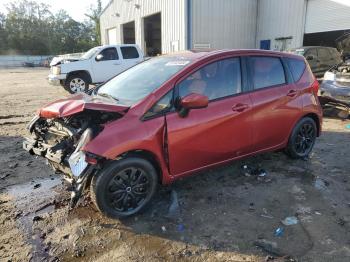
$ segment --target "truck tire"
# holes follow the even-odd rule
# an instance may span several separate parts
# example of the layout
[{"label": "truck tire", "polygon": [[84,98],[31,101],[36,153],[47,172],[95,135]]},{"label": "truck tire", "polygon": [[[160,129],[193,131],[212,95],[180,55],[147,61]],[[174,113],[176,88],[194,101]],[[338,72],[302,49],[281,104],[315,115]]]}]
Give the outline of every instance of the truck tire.
[{"label": "truck tire", "polygon": [[89,88],[89,81],[87,76],[85,75],[87,74],[79,73],[77,74],[73,74],[69,75],[65,82],[65,86],[64,86],[66,90],[67,91],[72,94],[84,92],[87,92]]}]

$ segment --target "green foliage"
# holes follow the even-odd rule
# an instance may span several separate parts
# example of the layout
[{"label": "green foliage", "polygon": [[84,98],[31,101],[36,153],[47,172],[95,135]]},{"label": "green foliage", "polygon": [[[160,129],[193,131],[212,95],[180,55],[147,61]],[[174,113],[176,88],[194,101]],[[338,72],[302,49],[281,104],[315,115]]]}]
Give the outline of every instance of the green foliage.
[{"label": "green foliage", "polygon": [[101,37],[100,30],[100,21],[99,17],[102,11],[102,5],[101,0],[97,0],[97,5],[96,7],[92,5],[90,6],[89,13],[85,14],[94,24],[95,35],[95,39],[94,40],[96,44],[99,44],[100,42]]},{"label": "green foliage", "polygon": [[90,7],[89,21],[85,21],[81,23],[74,20],[68,15],[66,11],[61,10],[54,14],[50,11],[50,6],[43,3],[38,3],[34,1],[26,0],[15,1],[6,6],[8,12],[6,16],[0,13],[0,53],[4,54],[9,53],[28,54],[35,55],[58,54],[78,52],[83,52],[90,48],[99,44],[100,34],[96,29],[99,22],[98,15],[101,9],[101,1],[97,0],[97,8]]}]

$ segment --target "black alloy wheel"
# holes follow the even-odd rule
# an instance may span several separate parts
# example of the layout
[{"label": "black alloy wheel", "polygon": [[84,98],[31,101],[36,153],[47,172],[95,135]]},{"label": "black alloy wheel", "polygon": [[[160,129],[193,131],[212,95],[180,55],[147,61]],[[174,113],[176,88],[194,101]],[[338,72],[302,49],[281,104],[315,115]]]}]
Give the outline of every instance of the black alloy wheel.
[{"label": "black alloy wheel", "polygon": [[130,216],[142,210],[150,201],[154,194],[155,194],[158,182],[158,176],[153,166],[147,161],[141,158],[127,158],[115,162],[104,170],[98,176],[93,178],[91,186],[91,194],[97,208],[108,216],[115,218],[125,217]]},{"label": "black alloy wheel", "polygon": [[315,143],[317,135],[317,129],[315,121],[309,117],[305,117],[298,122],[294,128],[290,137],[288,144],[287,151],[291,157],[296,158],[304,158],[308,156],[311,152]]}]

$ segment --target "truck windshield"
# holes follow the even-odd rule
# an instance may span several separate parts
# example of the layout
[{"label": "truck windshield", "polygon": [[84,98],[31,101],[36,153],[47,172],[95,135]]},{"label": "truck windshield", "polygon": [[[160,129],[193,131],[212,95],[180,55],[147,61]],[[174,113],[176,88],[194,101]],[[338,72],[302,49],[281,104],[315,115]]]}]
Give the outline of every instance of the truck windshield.
[{"label": "truck windshield", "polygon": [[95,47],[91,49],[84,53],[81,57],[81,59],[89,59],[97,53],[101,48],[99,47]]},{"label": "truck windshield", "polygon": [[191,62],[188,58],[170,57],[156,57],[141,63],[125,71],[113,78],[99,88],[97,94],[103,96],[108,96],[113,98],[123,104],[130,106],[135,104],[163,84],[179,71],[191,63]]}]

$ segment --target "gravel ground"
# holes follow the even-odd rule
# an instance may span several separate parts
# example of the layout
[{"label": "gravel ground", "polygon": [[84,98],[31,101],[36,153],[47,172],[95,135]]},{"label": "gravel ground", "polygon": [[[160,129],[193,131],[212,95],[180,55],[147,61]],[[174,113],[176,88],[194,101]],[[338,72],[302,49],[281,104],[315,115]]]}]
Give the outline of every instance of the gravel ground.
[{"label": "gravel ground", "polygon": [[[350,129],[346,128],[350,121],[329,117],[324,118],[323,134],[317,141],[312,156],[307,160],[291,160],[281,152],[260,155],[178,181],[172,185],[161,189],[147,211],[137,216],[122,220],[113,220],[103,217],[92,205],[87,194],[76,209],[69,211],[67,205],[70,196],[66,189],[67,185],[45,163],[43,159],[32,157],[22,149],[22,137],[26,134],[25,126],[37,109],[48,102],[69,95],[60,87],[51,87],[47,82],[48,69],[18,69],[0,69],[0,199],[0,261],[231,261],[264,261],[270,257],[280,261],[350,261],[350,163],[349,159]],[[268,175],[263,177],[243,175],[241,164],[264,169]],[[280,221],[291,216],[297,217],[297,224],[285,226]],[[176,213],[168,213],[169,206],[173,201],[178,201],[179,207]],[[284,229],[280,236],[275,236],[274,231],[280,227]]]}]

